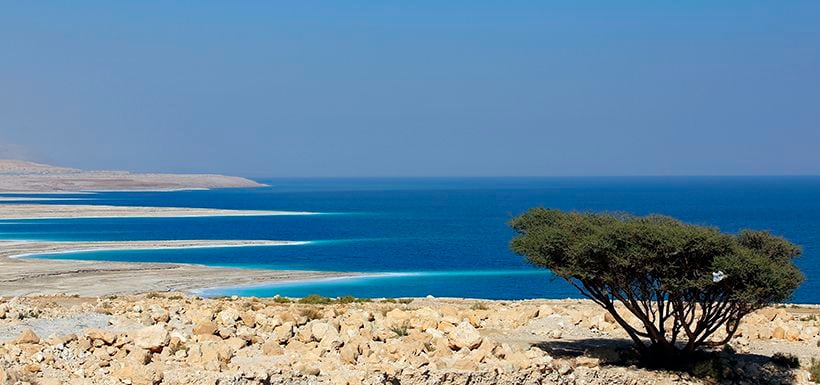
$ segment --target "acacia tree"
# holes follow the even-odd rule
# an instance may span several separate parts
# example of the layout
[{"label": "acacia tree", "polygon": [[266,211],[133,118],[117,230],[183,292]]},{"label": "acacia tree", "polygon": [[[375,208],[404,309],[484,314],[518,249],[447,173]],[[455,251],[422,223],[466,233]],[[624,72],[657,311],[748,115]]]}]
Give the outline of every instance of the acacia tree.
[{"label": "acacia tree", "polygon": [[[647,364],[668,366],[687,361],[698,348],[725,344],[733,337],[743,316],[764,306],[789,299],[804,277],[792,261],[800,254],[800,248],[784,239],[765,232],[744,230],[737,234],[722,233],[716,228],[686,224],[669,217],[654,215],[639,217],[623,214],[607,214],[568,212],[542,208],[534,208],[511,221],[510,225],[519,234],[511,241],[511,249],[538,266],[545,267],[574,286],[584,295],[608,311],[633,340],[638,351]],[[629,324],[616,305],[616,301],[639,320],[641,325]],[[723,328],[726,336],[715,342],[709,338]]]}]

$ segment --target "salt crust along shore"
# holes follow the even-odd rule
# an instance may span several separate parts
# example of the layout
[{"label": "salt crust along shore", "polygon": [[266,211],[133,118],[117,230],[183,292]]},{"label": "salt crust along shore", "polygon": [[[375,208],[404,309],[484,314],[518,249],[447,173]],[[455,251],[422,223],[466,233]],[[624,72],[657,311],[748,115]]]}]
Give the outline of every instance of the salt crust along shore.
[{"label": "salt crust along shore", "polygon": [[179,174],[133,173],[122,171],[89,171],[16,160],[0,160],[0,192],[27,192],[31,193],[52,192],[99,191],[168,191],[219,188],[250,188],[261,187],[266,185],[245,178],[210,174]]},{"label": "salt crust along shore", "polygon": [[187,217],[230,216],[266,216],[289,215],[312,215],[317,213],[311,212],[289,211],[249,210],[238,210],[199,208],[127,206],[91,205],[28,204],[2,204],[0,208],[0,220],[53,219],[94,218],[144,218]]},{"label": "salt crust along shore", "polygon": [[[42,385],[83,384],[171,385],[176,384],[240,385],[263,384],[403,384],[407,385],[548,384],[634,385],[645,384],[712,384],[687,374],[635,368],[628,338],[605,311],[588,300],[485,301],[481,300],[421,298],[400,300],[346,301],[327,305],[291,303],[281,299],[247,298],[202,298],[174,293],[94,298],[65,296],[33,296],[0,299],[0,382]],[[746,317],[731,345],[735,353],[721,353],[722,374],[739,384],[807,384],[810,359],[818,355],[818,306],[782,306],[766,308]],[[804,367],[794,370],[768,360],[776,351],[798,355]]]},{"label": "salt crust along shore", "polygon": [[128,250],[224,247],[286,246],[301,244],[301,242],[258,240],[177,240],[171,241],[128,241],[82,242],[20,241],[0,241],[0,296],[14,296],[32,294],[52,294],[63,293],[96,296],[139,293],[155,291],[188,291],[223,286],[240,286],[274,282],[347,276],[352,274],[329,272],[223,268],[171,263],[144,263],[18,258],[39,254],[62,253],[101,250]]}]

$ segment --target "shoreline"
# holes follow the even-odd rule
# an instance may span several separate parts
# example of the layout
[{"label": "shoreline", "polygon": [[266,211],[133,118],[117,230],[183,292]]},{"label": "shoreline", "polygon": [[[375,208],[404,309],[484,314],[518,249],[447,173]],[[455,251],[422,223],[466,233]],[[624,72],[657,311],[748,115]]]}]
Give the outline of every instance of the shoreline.
[{"label": "shoreline", "polygon": [[[6,256],[6,258],[15,259],[27,258],[49,260],[45,255],[66,254],[91,252],[106,251],[130,251],[153,250],[173,250],[217,248],[263,247],[306,245],[311,241],[269,241],[265,240],[241,241],[215,241],[221,243],[193,244],[201,242],[211,242],[194,240],[170,241],[46,241],[10,240],[18,244],[45,242],[53,242],[62,246],[70,247],[81,244],[83,248],[38,252],[31,252]],[[207,265],[196,264],[173,263],[176,264],[208,267]],[[155,245],[158,243],[168,243],[168,245]],[[89,261],[82,259],[78,259],[75,261]],[[248,242],[246,243],[232,243],[234,242]],[[146,246],[139,245],[144,242]],[[5,254],[0,250],[0,255]]]},{"label": "shoreline", "polygon": [[34,220],[57,219],[76,219],[125,218],[153,218],[194,217],[213,217],[273,216],[310,215],[319,215],[323,213],[304,211],[248,210],[174,207],[132,206],[94,205],[28,204],[2,204],[0,212],[0,220]]},{"label": "shoreline", "polygon": [[289,270],[276,270],[215,267],[194,264],[143,262],[120,262],[38,258],[33,256],[45,254],[116,250],[145,250],[168,249],[285,246],[304,244],[298,241],[198,240],[170,241],[119,241],[87,242],[25,241],[0,241],[0,296],[22,296],[36,294],[72,294],[101,297],[111,295],[117,295],[175,291],[191,293],[195,291],[221,287],[230,287],[335,277],[356,277],[360,273]]}]

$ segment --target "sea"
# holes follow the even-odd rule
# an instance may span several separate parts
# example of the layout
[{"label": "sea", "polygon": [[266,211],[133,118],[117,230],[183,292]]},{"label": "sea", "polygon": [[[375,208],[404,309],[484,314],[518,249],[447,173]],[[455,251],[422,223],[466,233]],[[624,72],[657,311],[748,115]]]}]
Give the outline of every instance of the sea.
[{"label": "sea", "polygon": [[[191,207],[311,212],[303,215],[223,217],[45,219],[0,221],[0,239],[17,240],[91,241],[126,240],[231,239],[304,241],[294,245],[228,248],[104,251],[41,255],[36,258],[188,263],[219,267],[302,270],[367,273],[353,277],[272,283],[241,287],[218,287],[203,289],[200,295],[284,296],[299,297],[307,295],[374,297],[460,297],[511,300],[537,298],[579,298],[576,290],[544,269],[532,266],[508,249],[513,233],[507,224],[510,219],[536,205],[564,210],[626,212],[641,215],[653,213],[669,215],[690,223],[720,227],[722,231],[735,232],[745,228],[768,230],[802,246],[803,254],[796,262],[807,278],[790,301],[798,303],[820,303],[820,177],[568,177],[564,178],[453,178],[259,179],[270,187],[247,189],[228,189],[158,192],[103,192],[88,194],[36,194],[38,204],[86,204]],[[4,194],[19,197],[26,194]]]}]

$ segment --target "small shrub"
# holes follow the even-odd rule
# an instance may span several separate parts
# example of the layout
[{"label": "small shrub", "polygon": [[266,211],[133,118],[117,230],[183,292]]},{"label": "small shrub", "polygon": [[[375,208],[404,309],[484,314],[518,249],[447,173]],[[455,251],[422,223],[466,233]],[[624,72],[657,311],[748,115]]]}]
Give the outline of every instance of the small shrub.
[{"label": "small shrub", "polygon": [[414,300],[411,298],[403,298],[398,300],[398,303],[403,304],[408,304],[412,302]]},{"label": "small shrub", "polygon": [[335,300],[335,303],[343,304],[356,303],[361,303],[370,302],[372,301],[368,298],[357,298],[349,295],[347,296],[340,297]]},{"label": "small shrub", "polygon": [[408,331],[409,327],[406,323],[401,325],[397,326],[390,327],[390,330],[400,337],[406,336],[410,333]]},{"label": "small shrub", "polygon": [[294,302],[290,299],[285,297],[283,297],[278,296],[273,298],[273,302],[276,303],[284,304],[285,303],[290,303]]},{"label": "small shrub", "polygon": [[816,382],[820,382],[820,361],[818,361],[814,359],[812,359],[812,363],[810,368],[809,369],[810,374],[811,378],[811,381]]},{"label": "small shrub", "polygon": [[301,315],[306,317],[309,321],[319,319],[323,318],[322,317],[322,313],[317,309],[312,307],[310,308],[306,308],[301,310]]},{"label": "small shrub", "polygon": [[799,359],[794,355],[786,353],[782,353],[778,352],[771,357],[771,361],[777,365],[783,367],[792,368],[792,369],[800,367]]},{"label": "small shrub", "polygon": [[381,301],[381,302],[388,303],[396,303],[397,301],[395,299],[391,298],[386,298]]},{"label": "small shrub", "polygon": [[343,304],[347,304],[351,303],[356,302],[356,298],[352,296],[348,295],[346,296],[338,297],[335,301],[336,303]]},{"label": "small shrub", "polygon": [[314,294],[313,294],[300,299],[298,302],[302,304],[319,304],[323,305],[332,303],[332,299],[322,296]]},{"label": "small shrub", "polygon": [[488,306],[483,303],[478,302],[473,304],[472,304],[470,308],[473,310],[488,310]]},{"label": "small shrub", "polygon": [[699,378],[703,379],[708,378],[714,380],[719,380],[722,376],[723,368],[721,364],[718,359],[714,358],[708,358],[695,362],[692,366],[690,372],[693,376]]}]

